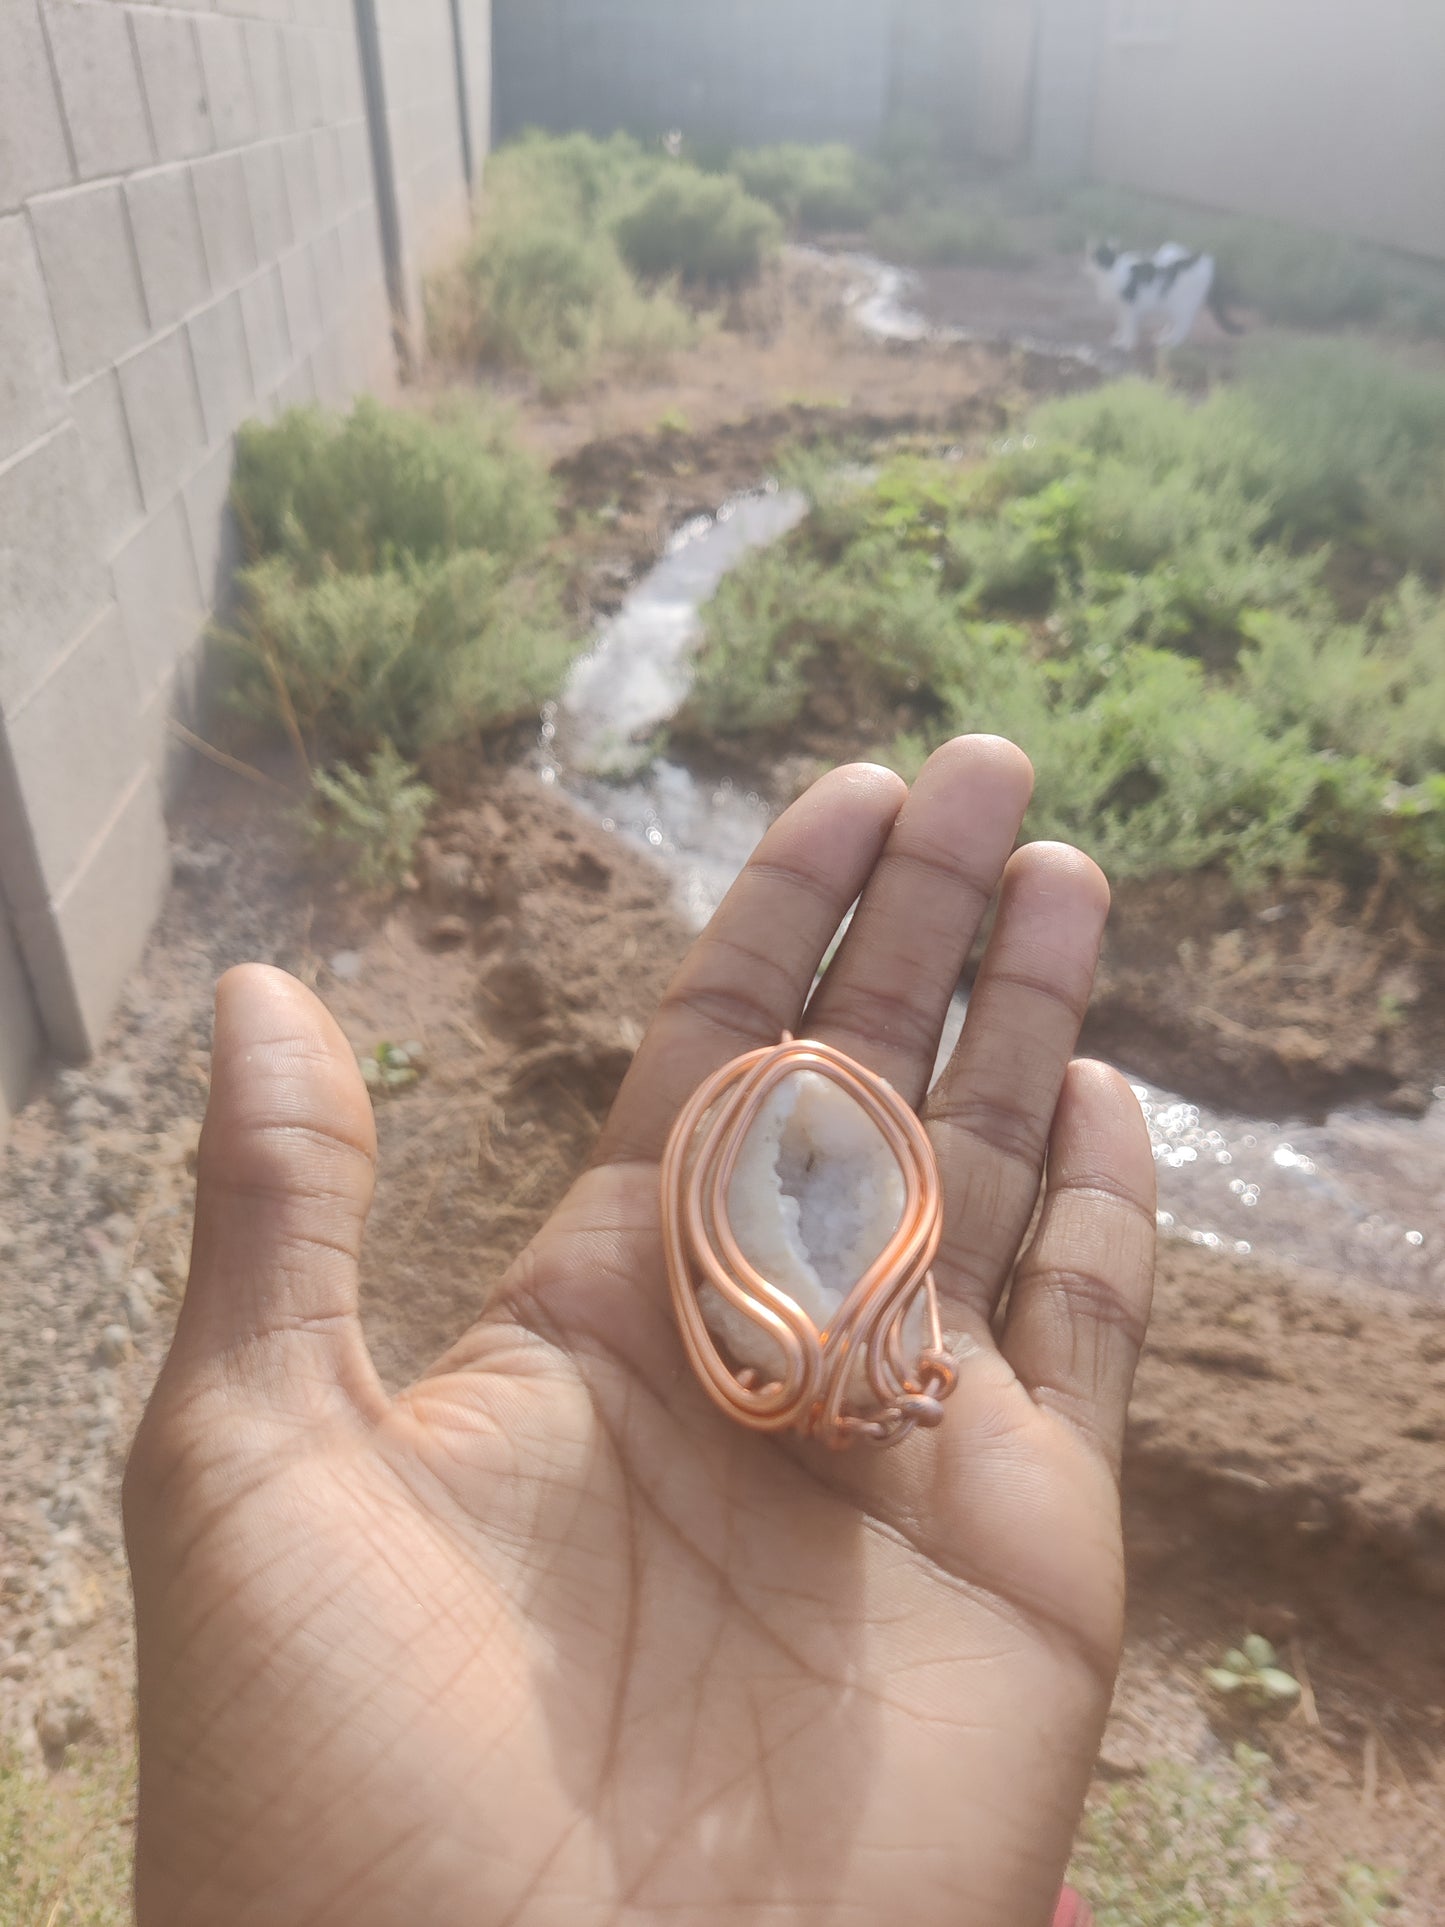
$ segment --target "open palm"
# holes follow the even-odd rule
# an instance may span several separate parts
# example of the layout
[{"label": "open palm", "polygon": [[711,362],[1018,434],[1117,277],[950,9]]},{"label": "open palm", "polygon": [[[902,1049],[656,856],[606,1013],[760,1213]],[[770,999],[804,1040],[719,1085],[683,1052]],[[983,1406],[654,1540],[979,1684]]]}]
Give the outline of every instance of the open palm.
[{"label": "open palm", "polygon": [[[1091,863],[1059,845],[1012,850],[1030,786],[1026,759],[996,739],[964,739],[939,752],[911,791],[873,767],[835,771],[780,819],[685,964],[633,1066],[593,1162],[477,1326],[421,1380],[393,1400],[376,1381],[357,1320],[357,1262],[372,1180],[372,1113],[350,1050],[317,1000],[283,974],[248,967],[221,985],[190,1283],[176,1338],[135,1447],[125,1491],[140,1652],[141,1801],[137,1883],[140,1927],[401,1927],[637,1921],[1047,1927],[1111,1689],[1123,1605],[1116,1478],[1125,1404],[1148,1307],[1153,1241],[1152,1166],[1137,1104],[1114,1072],[1069,1061],[1091,979],[1108,893]],[[944,1427],[887,1452],[837,1453],[745,1432],[714,1409],[689,1374],[671,1316],[659,1242],[657,1161],[672,1118],[706,1073],[788,1028],[841,1046],[921,1104],[960,967],[1002,877],[999,912],[959,1048],[925,1107],[943,1172],[946,1226],[937,1279],[962,1370]],[[862,894],[848,937],[809,1004],[816,969],[848,905]],[[1018,1267],[1047,1157],[1043,1210]]]}]

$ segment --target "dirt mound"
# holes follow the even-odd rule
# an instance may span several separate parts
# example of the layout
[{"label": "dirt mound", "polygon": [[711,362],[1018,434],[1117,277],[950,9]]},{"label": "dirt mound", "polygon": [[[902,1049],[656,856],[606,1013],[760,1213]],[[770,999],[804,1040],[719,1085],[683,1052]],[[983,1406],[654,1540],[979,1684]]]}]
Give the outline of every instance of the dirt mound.
[{"label": "dirt mound", "polygon": [[[1357,1559],[1372,1573],[1445,1598],[1445,1319],[1438,1310],[1384,1294],[1352,1291],[1306,1274],[1277,1275],[1184,1245],[1166,1244],[1161,1251],[1156,1309],[1131,1416],[1130,1478],[1136,1494],[1173,1504],[1181,1544],[1198,1536],[1202,1514],[1230,1534],[1250,1533],[1295,1566],[1339,1576],[1339,1567]],[[1445,1681],[1445,1615],[1438,1615],[1440,1677]],[[1154,1558],[1169,1554],[1168,1538],[1154,1533]]]},{"label": "dirt mound", "polygon": [[384,1374],[397,1383],[424,1367],[473,1320],[491,1287],[551,1211],[582,1164],[688,936],[660,873],[529,775],[515,771],[439,818],[418,850],[418,889],[362,944],[356,977],[319,986],[361,1054],[384,1040],[421,1042],[426,1070],[422,1083],[379,1105],[380,1180],[364,1268],[364,1310],[368,1334]]},{"label": "dirt mound", "polygon": [[1385,887],[1356,902],[1339,885],[1320,882],[1293,885],[1266,906],[1242,904],[1222,878],[1205,876],[1119,886],[1086,1038],[1089,1047],[1168,1087],[1234,1110],[1298,1117],[1355,1100],[1372,1099],[1413,1114],[1424,1111],[1445,1058],[1445,978],[1438,947],[1419,929],[1397,890]]}]

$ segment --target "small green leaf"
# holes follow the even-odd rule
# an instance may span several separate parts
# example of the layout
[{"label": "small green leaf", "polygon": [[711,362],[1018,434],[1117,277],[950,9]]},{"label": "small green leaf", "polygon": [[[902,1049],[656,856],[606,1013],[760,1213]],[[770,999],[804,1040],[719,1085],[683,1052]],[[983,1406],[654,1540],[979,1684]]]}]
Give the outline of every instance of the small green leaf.
[{"label": "small green leaf", "polygon": [[1270,1699],[1280,1702],[1293,1702],[1299,1698],[1302,1690],[1298,1681],[1282,1669],[1271,1667],[1264,1667],[1259,1670],[1258,1684]]},{"label": "small green leaf", "polygon": [[1241,1688],[1245,1682],[1241,1674],[1225,1668],[1211,1667],[1205,1669],[1204,1677],[1209,1685],[1216,1691],[1225,1695],[1233,1694]]},{"label": "small green leaf", "polygon": [[1244,1675],[1253,1670],[1250,1661],[1241,1649],[1231,1649],[1226,1655],[1223,1662],[1224,1667],[1237,1675]]},{"label": "small green leaf", "polygon": [[1250,1666],[1258,1670],[1275,1666],[1277,1655],[1271,1642],[1259,1635],[1251,1634],[1244,1639],[1243,1646],[1244,1654]]}]

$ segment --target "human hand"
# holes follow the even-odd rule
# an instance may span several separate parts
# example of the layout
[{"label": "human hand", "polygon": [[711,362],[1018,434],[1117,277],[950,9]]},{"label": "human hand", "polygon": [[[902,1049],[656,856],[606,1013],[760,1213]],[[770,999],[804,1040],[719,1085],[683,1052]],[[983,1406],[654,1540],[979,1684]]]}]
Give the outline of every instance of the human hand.
[{"label": "human hand", "polygon": [[[133,1450],[125,1496],[138,1625],[141,1776],[137,1885],[140,1927],[380,1927],[772,1922],[1047,1927],[1110,1697],[1124,1597],[1116,1483],[1127,1396],[1148,1313],[1154,1238],[1152,1159],[1137,1102],[1114,1071],[1069,1060],[1091,981],[1108,895],[1095,866],[1062,845],[1012,850],[1031,780],[1021,753],[987,737],[947,745],[913,787],[869,766],[834,771],[780,819],[681,970],[626,1080],[594,1160],[476,1326],[420,1381],[391,1399],[376,1380],[357,1318],[357,1262],[372,1185],[373,1113],[350,1048],[316,998],[282,973],[246,967],[221,983],[190,1282],[173,1345]],[[925,1107],[940,1164],[947,1221],[936,1274],[961,1373],[942,1428],[887,1451],[836,1453],[743,1430],[713,1407],[686,1368],[661,1261],[657,1163],[672,1119],[704,1075],[786,1028],[838,1044],[921,1104],[959,970],[1002,876],[1001,905],[958,1050]],[[816,968],[845,910],[862,893],[854,924],[809,1005]],[[1048,1154],[1042,1216],[1015,1269]]]}]

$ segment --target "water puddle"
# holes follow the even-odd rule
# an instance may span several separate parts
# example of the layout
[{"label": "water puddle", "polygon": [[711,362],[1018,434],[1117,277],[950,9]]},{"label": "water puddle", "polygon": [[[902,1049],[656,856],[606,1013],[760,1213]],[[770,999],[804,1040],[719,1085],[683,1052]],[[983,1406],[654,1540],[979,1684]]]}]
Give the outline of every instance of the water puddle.
[{"label": "water puddle", "polygon": [[[765,831],[771,814],[761,795],[731,782],[708,781],[675,760],[654,756],[647,742],[685,698],[702,605],[746,554],[787,534],[806,514],[803,497],[771,485],[684,525],[576,667],[561,700],[543,719],[539,772],[612,830],[660,859],[672,875],[680,907],[696,928],[706,921]],[[1153,1142],[1160,1189],[1162,1234],[1217,1253],[1311,1266],[1324,1272],[1445,1302],[1445,1085],[1426,1118],[1409,1120],[1366,1111],[1342,1111],[1319,1124],[1261,1121],[1214,1110],[1134,1078]],[[960,999],[946,1048],[964,1018]]]},{"label": "water puddle", "polygon": [[619,613],[602,626],[593,647],[575,667],[559,704],[549,706],[542,722],[541,771],[612,830],[656,855],[670,868],[679,905],[695,928],[706,922],[765,831],[771,814],[758,794],[725,782],[706,782],[676,761],[651,756],[646,740],[674,714],[688,690],[690,657],[700,638],[699,612],[729,571],[751,551],[783,537],[804,518],[804,496],[773,484],[725,503],[713,517],[697,517],[674,532],[660,561],[627,597]]},{"label": "water puddle", "polygon": [[871,338],[885,343],[954,345],[971,343],[1008,346],[1055,361],[1081,364],[1097,371],[1121,366],[1119,358],[1086,343],[1048,339],[1011,326],[1005,334],[986,328],[973,329],[930,320],[916,304],[922,286],[918,274],[865,252],[828,250],[798,243],[791,251],[798,258],[837,274],[844,282],[842,304],[856,326]]}]

